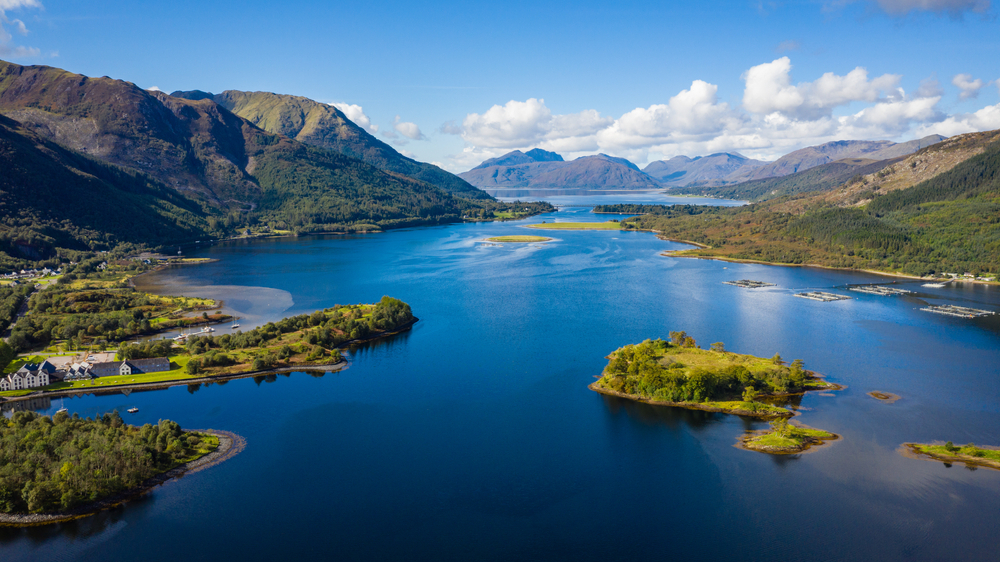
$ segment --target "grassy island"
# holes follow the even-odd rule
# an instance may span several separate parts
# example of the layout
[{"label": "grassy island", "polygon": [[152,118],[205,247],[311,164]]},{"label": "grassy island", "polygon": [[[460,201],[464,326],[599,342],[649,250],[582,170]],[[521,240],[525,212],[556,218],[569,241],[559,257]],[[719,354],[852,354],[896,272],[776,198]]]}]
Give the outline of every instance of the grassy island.
[{"label": "grassy island", "polygon": [[[183,431],[177,423],[164,419],[156,425],[130,426],[115,412],[91,419],[59,413],[50,417],[22,410],[0,424],[0,514],[36,514],[72,510],[142,486],[149,479],[207,455],[219,448],[219,438],[209,434]],[[0,516],[0,523],[17,523],[9,518]]]},{"label": "grassy island", "polygon": [[553,240],[547,237],[526,235],[510,235],[508,236],[502,236],[487,238],[486,240],[490,242],[507,243],[524,243],[545,242]]},{"label": "grassy island", "polygon": [[610,221],[606,222],[558,222],[527,225],[527,228],[558,230],[621,230],[622,226],[618,221]]},{"label": "grassy island", "polygon": [[802,452],[815,445],[820,445],[827,441],[838,439],[838,435],[822,430],[804,427],[790,424],[786,419],[782,418],[771,422],[771,428],[763,432],[757,432],[749,434],[740,441],[743,448],[774,454],[792,454]]},{"label": "grassy island", "polygon": [[969,466],[978,466],[1000,470],[1000,450],[977,447],[972,443],[962,446],[956,446],[950,441],[942,445],[913,443],[904,444],[905,448],[918,456],[928,458],[947,463],[962,462]]},{"label": "grassy island", "polygon": [[656,404],[729,413],[768,419],[792,417],[793,411],[759,401],[763,398],[782,396],[813,390],[838,389],[836,385],[824,382],[812,372],[805,370],[801,360],[796,360],[787,366],[778,354],[769,359],[726,351],[722,342],[712,344],[710,349],[700,349],[692,338],[684,332],[671,332],[671,342],[658,339],[622,347],[608,356],[609,362],[601,378],[590,385],[591,390]]}]

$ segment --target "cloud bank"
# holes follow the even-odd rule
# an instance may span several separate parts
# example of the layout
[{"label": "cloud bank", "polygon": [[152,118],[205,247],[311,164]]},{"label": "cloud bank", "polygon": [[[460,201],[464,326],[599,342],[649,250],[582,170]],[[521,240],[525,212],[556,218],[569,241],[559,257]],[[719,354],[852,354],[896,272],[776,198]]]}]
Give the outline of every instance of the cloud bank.
[{"label": "cloud bank", "polygon": [[351,121],[364,129],[369,133],[373,135],[378,132],[378,125],[373,125],[370,118],[364,112],[362,106],[354,104],[336,102],[329,104],[342,112]]},{"label": "cloud bank", "polygon": [[[861,66],[843,75],[828,72],[811,81],[795,82],[792,76],[793,65],[790,57],[784,56],[744,71],[742,103],[735,108],[719,99],[719,87],[699,79],[661,104],[636,108],[616,118],[602,115],[594,109],[562,115],[554,114],[541,97],[495,105],[482,113],[470,113],[462,120],[445,123],[440,129],[443,133],[460,135],[466,145],[463,153],[452,155],[449,169],[464,170],[514,149],[544,148],[571,158],[599,152],[625,157],[639,164],[680,155],[696,156],[722,152],[738,152],[755,158],[772,159],[798,148],[843,139],[861,140],[917,138],[935,133],[947,135],[1000,128],[1000,104],[968,114],[946,116],[938,107],[945,94],[939,82],[929,78],[910,94],[900,87],[902,76],[893,74],[872,76]],[[974,98],[987,83],[960,73],[952,81],[961,100]]]}]

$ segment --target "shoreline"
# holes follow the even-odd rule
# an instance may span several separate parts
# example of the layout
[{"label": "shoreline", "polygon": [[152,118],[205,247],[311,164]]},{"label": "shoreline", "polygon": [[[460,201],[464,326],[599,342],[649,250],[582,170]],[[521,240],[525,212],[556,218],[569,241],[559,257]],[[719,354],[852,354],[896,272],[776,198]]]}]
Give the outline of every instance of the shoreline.
[{"label": "shoreline", "polygon": [[[859,272],[883,276],[893,277],[935,283],[972,283],[981,285],[992,286],[1000,285],[1000,282],[981,281],[973,279],[932,278],[879,270],[829,266],[820,264],[810,263],[796,264],[775,262],[720,256],[686,255],[682,253],[691,251],[690,249],[683,250],[669,250],[659,253],[664,257],[714,260],[735,263],[756,264],[783,267],[809,267],[836,271]],[[688,244],[700,249],[711,249],[711,246],[691,241],[666,237],[653,230],[640,230],[640,231],[656,233],[659,239],[672,242]]]},{"label": "shoreline", "polygon": [[[782,418],[793,418],[800,413],[787,409],[788,415],[769,412],[758,412],[737,408],[728,409],[695,402],[677,402],[654,400],[609,389],[602,386],[599,379],[588,385],[588,389],[604,395],[613,396],[651,405],[658,406],[672,407],[728,414],[756,418],[767,421]],[[775,398],[791,396],[808,392],[836,391],[845,388],[833,383],[825,383],[831,385],[827,388],[806,390],[801,393],[790,393],[779,395],[772,395],[764,398]]]},{"label": "shoreline", "polygon": [[[175,386],[206,383],[239,379],[284,372],[313,371],[322,370],[326,372],[338,372],[348,367],[350,362],[343,358],[340,362],[331,364],[300,364],[257,371],[248,371],[228,374],[206,375],[198,378],[163,381],[142,382],[110,386],[99,389],[91,387],[76,389],[37,391],[23,396],[0,397],[0,404],[9,402],[24,401],[42,397],[62,397],[81,394],[113,394],[125,390],[153,390],[169,388]],[[416,318],[392,332],[383,332],[371,338],[352,340],[342,343],[337,349],[345,348],[349,346],[367,343],[387,337],[394,336],[411,329],[420,318]]]},{"label": "shoreline", "polygon": [[247,440],[231,431],[211,430],[186,430],[187,432],[202,433],[213,435],[219,439],[219,446],[213,451],[199,458],[151,477],[136,487],[64,512],[33,514],[0,514],[0,527],[17,527],[21,528],[47,525],[66,522],[91,516],[106,510],[123,505],[150,492],[157,487],[188,474],[192,474],[219,464],[235,456],[245,448]]},{"label": "shoreline", "polygon": [[946,455],[919,450],[919,446],[926,446],[929,444],[913,443],[903,443],[898,451],[905,456],[916,459],[934,462],[939,462],[947,464],[958,463],[963,463],[968,467],[980,467],[995,470],[1000,470],[1000,461],[966,455]]},{"label": "shoreline", "polygon": [[[752,446],[751,441],[756,438],[771,433],[772,429],[749,431],[739,438],[734,446],[740,449],[774,455],[792,455],[813,452],[820,448],[828,446],[842,438],[839,434],[822,430],[830,435],[830,437],[822,437],[806,436],[800,446],[792,447]],[[816,430],[819,428],[814,428],[798,423],[793,423],[797,428]]]}]

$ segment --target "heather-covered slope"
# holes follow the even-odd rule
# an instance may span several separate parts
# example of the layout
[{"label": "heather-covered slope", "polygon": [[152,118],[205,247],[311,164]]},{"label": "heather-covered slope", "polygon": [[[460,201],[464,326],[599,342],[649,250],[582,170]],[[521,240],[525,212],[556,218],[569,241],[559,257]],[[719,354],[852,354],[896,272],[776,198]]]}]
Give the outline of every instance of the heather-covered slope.
[{"label": "heather-covered slope", "polygon": [[351,121],[336,107],[303,97],[262,92],[246,92],[229,90],[216,95],[198,91],[188,92],[173,92],[172,96],[193,99],[210,99],[266,131],[286,136],[308,145],[324,148],[361,160],[382,170],[404,175],[426,182],[458,196],[473,199],[491,199],[488,195],[456,176],[434,165],[415,161],[400,154],[390,146],[374,137]]}]

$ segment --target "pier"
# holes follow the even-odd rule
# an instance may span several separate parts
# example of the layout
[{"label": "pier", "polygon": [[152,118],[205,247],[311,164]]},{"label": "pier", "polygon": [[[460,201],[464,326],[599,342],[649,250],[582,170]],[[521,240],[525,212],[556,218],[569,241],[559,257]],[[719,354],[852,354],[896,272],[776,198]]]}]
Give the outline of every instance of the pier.
[{"label": "pier", "polygon": [[850,300],[852,297],[819,291],[798,293],[793,296],[823,302],[829,302],[841,300]]},{"label": "pier", "polygon": [[869,294],[883,296],[894,296],[907,294],[911,294],[914,292],[908,290],[889,287],[876,285],[867,285],[863,286],[849,287],[849,290]]},{"label": "pier", "polygon": [[739,287],[752,289],[757,288],[777,286],[774,284],[756,280],[740,279],[742,280],[730,281],[726,281],[722,283],[725,284]]},{"label": "pier", "polygon": [[932,305],[919,310],[950,316],[965,318],[975,318],[988,316],[996,314],[995,312],[984,310],[965,307],[952,305]]}]

